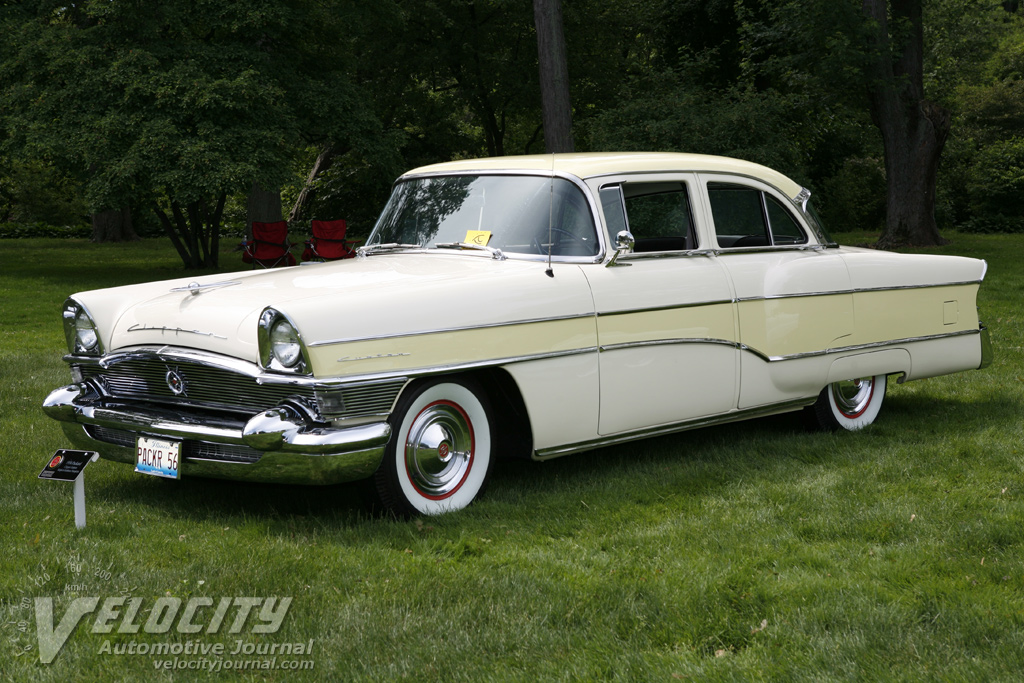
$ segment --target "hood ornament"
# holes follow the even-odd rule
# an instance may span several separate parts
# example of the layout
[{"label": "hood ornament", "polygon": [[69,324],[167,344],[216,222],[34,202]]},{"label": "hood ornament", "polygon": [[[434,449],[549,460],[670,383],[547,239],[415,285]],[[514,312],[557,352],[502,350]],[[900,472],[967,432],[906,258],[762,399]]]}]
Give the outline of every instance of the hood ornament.
[{"label": "hood ornament", "polygon": [[169,291],[174,292],[188,292],[195,297],[207,290],[241,284],[241,281],[222,281],[213,283],[203,284],[197,282],[193,282],[186,286],[173,288]]}]

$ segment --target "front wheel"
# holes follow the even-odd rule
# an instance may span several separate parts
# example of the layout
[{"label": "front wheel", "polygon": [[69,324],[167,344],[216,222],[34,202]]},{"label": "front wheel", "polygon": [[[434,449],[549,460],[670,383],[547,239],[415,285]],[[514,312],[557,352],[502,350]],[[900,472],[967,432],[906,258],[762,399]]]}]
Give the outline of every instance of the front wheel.
[{"label": "front wheel", "polygon": [[809,408],[817,427],[831,431],[840,429],[857,430],[873,423],[881,408],[886,390],[886,375],[880,375],[871,377],[834,382],[823,389],[814,405]]},{"label": "front wheel", "polygon": [[483,489],[490,468],[492,449],[492,428],[487,401],[482,391],[472,382],[437,379],[412,388],[402,396],[391,418],[392,436],[386,448],[383,462],[375,475],[376,488],[385,507],[399,515],[433,515],[460,509],[469,505]]}]

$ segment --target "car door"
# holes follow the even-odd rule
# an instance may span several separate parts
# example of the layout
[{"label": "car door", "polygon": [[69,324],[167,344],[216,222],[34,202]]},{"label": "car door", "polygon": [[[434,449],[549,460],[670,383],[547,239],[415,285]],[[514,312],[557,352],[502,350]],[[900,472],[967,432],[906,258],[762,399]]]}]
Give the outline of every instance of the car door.
[{"label": "car door", "polygon": [[712,238],[735,295],[741,357],[738,408],[743,409],[812,396],[825,385],[828,372],[827,352],[853,333],[853,300],[848,269],[836,250],[819,245],[794,202],[777,189],[759,180],[724,174],[699,174],[700,196],[712,227]]},{"label": "car door", "polygon": [[607,435],[675,423],[729,411],[736,406],[738,367],[735,312],[729,279],[722,265],[699,241],[701,213],[693,211],[697,179],[695,174],[659,174],[654,175],[602,178],[593,182],[612,245],[621,229],[630,231],[635,241],[633,252],[616,258],[613,265],[584,268],[594,296],[599,343],[600,397],[599,433]]}]

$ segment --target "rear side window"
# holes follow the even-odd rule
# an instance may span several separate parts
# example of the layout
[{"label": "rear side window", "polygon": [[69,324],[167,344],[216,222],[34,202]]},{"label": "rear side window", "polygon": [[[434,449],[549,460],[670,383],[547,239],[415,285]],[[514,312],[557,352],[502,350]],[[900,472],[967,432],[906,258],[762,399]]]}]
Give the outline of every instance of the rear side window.
[{"label": "rear side window", "polygon": [[715,182],[707,184],[718,243],[722,247],[758,247],[806,244],[807,237],[788,209],[773,196],[754,188],[741,185]]}]

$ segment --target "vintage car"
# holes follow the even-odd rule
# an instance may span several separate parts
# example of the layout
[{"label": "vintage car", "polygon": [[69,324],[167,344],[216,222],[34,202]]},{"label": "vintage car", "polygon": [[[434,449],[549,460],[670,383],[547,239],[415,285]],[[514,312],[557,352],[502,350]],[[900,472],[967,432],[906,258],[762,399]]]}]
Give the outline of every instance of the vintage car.
[{"label": "vintage car", "polygon": [[402,176],[358,258],[330,263],[150,283],[74,294],[63,307],[72,383],[51,393],[43,405],[75,445],[159,476],[322,484],[373,478],[385,505],[399,513],[430,514],[462,508],[478,497],[496,455],[545,459],[641,438],[736,420],[805,409],[825,429],[859,429],[877,418],[889,376],[911,381],[985,366],[991,356],[987,332],[977,317],[976,296],[987,267],[983,261],[960,257],[897,254],[839,246],[826,234],[809,203],[810,193],[783,175],[759,165],[728,158],[664,153],[602,153],[494,158],[429,165]]}]

